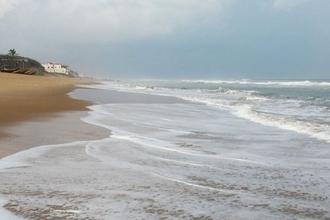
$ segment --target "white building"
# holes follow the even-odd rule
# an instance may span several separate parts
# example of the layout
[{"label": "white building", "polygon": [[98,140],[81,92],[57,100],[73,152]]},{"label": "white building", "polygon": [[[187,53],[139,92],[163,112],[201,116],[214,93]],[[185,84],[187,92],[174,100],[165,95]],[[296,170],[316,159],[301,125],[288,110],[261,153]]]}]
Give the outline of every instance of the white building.
[{"label": "white building", "polygon": [[67,65],[52,63],[48,63],[46,64],[42,64],[42,65],[45,69],[46,72],[52,73],[56,73],[68,75],[70,72],[70,71]]}]

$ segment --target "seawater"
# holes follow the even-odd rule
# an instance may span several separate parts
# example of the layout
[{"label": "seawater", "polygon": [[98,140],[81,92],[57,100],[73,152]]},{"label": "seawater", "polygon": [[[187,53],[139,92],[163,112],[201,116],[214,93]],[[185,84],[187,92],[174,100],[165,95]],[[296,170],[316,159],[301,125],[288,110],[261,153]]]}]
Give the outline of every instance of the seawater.
[{"label": "seawater", "polygon": [[[310,136],[330,143],[330,81],[253,81],[243,80],[239,81],[201,80],[157,81],[149,80],[147,81],[123,82],[111,82],[112,86],[121,91],[128,91],[141,92],[151,94],[167,95],[174,96],[188,100],[203,103],[226,110],[237,116],[265,125],[272,126],[305,134]],[[107,87],[107,82],[105,82],[105,87]]]}]

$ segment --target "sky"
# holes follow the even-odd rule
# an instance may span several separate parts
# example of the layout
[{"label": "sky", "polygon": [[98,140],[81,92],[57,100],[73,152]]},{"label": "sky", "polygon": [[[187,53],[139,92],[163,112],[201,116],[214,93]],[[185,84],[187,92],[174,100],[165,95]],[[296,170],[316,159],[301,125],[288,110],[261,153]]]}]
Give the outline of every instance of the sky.
[{"label": "sky", "polygon": [[20,55],[28,56],[43,62],[58,62],[67,64],[79,72],[87,75],[117,79],[256,79],[330,79],[330,0],[92,0],[0,0],[0,53],[5,53],[11,48],[15,48]]}]

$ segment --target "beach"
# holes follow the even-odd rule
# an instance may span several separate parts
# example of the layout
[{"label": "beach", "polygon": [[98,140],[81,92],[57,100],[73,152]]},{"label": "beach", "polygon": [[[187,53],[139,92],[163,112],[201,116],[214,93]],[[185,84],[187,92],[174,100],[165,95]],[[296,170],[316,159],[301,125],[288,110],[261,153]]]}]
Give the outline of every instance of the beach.
[{"label": "beach", "polygon": [[[283,219],[328,219],[330,203],[329,181],[330,157],[328,150],[329,144],[324,136],[310,134],[313,129],[297,132],[293,129],[285,129],[275,124],[271,126],[252,118],[248,120],[245,115],[239,115],[231,109],[243,109],[248,104],[262,106],[264,110],[268,100],[283,105],[277,97],[265,97],[258,93],[251,93],[251,86],[244,91],[240,84],[240,91],[219,90],[218,81],[210,84],[190,82],[169,82],[165,85],[149,81],[144,84],[122,83],[111,81],[105,81],[98,84],[86,84],[69,92],[69,98],[89,103],[86,111],[65,111],[43,120],[30,120],[12,127],[15,132],[23,134],[28,131],[32,134],[26,136],[23,142],[30,138],[39,140],[38,144],[0,160],[0,201],[4,208],[0,210],[0,217],[8,215],[8,211],[22,218],[38,220],[51,219],[94,219],[98,220],[117,219],[245,219],[268,219],[272,220]],[[262,91],[268,88],[274,90],[274,86],[266,84]],[[284,103],[286,108],[295,108],[297,105],[287,106],[287,97]],[[290,89],[299,90],[300,88],[289,84]],[[279,92],[289,87],[280,85]],[[51,134],[46,128],[53,125]],[[329,89],[327,84],[320,92]],[[40,136],[48,137],[42,142]],[[308,109],[319,107],[310,105]],[[7,132],[13,133],[8,126]],[[308,92],[305,83],[303,89]],[[315,94],[315,87],[310,90]],[[286,123],[293,123],[288,119]],[[17,142],[18,138],[11,138]]]},{"label": "beach", "polygon": [[[30,147],[53,143],[63,143],[75,140],[96,138],[104,136],[106,132],[97,127],[89,125],[80,121],[80,118],[86,113],[87,107],[91,102],[73,99],[67,94],[81,84],[91,83],[91,80],[75,78],[61,77],[53,77],[33,76],[14,74],[0,73],[0,107],[0,158],[4,157]],[[81,132],[81,127],[84,132]]]},{"label": "beach", "polygon": [[330,25],[330,1],[293,0],[114,0],[81,1],[77,0],[0,0],[0,220],[330,220]]}]

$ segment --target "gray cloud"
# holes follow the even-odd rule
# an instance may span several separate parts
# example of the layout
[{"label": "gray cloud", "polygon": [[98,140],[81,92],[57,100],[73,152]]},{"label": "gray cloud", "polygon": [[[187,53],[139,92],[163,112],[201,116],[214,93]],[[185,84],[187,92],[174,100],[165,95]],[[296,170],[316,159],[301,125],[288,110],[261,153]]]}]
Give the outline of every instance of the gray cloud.
[{"label": "gray cloud", "polygon": [[83,72],[106,75],[110,74],[115,77],[154,78],[182,77],[211,78],[329,78],[327,74],[330,66],[326,58],[330,56],[330,29],[328,25],[330,5],[330,1],[326,0],[313,1],[308,0],[180,0],[5,0],[0,0],[0,50],[5,52],[14,46],[21,54],[34,57],[42,61],[53,61],[64,62]]},{"label": "gray cloud", "polygon": [[[178,30],[210,21],[218,20],[218,16],[224,5],[229,4],[230,0],[122,0],[95,0],[91,1],[73,0],[1,0],[2,15],[7,14],[7,17],[2,18],[5,22],[18,25],[19,30],[31,30],[31,27],[39,27],[33,31],[47,38],[51,34],[56,35],[61,41],[88,42],[92,41],[101,42],[121,41],[129,39],[142,38],[158,35],[166,35],[175,33]],[[8,15],[8,10],[13,16]]]}]

